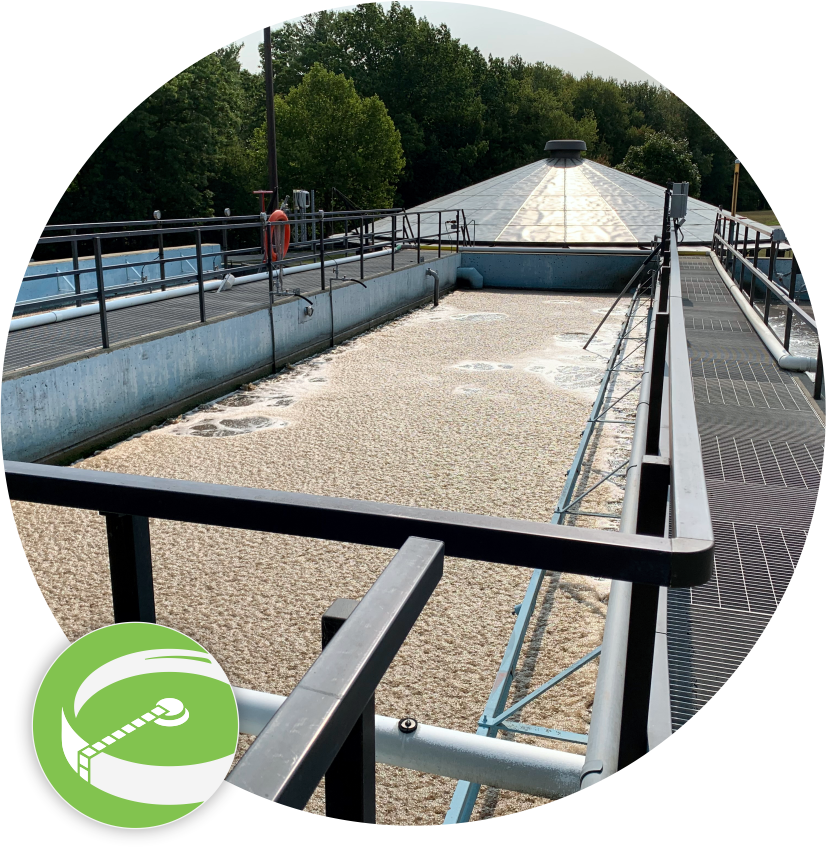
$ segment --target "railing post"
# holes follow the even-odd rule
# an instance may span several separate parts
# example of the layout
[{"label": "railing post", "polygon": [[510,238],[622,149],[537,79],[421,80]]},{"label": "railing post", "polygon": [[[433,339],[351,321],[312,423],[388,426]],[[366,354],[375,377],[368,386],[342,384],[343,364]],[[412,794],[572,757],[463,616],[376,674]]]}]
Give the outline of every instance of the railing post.
[{"label": "railing post", "polygon": [[823,389],[824,373],[822,353],[820,343],[818,347],[816,367],[813,389],[813,396],[815,400],[820,400],[823,395]]},{"label": "railing post", "polygon": [[[744,241],[742,253],[744,258],[748,260],[748,247],[749,229],[748,225],[744,225]],[[741,287],[742,285],[742,281],[745,277],[745,267],[741,262]],[[750,292],[753,288],[753,275],[749,273],[751,277],[750,286]]]},{"label": "railing post", "polygon": [[348,224],[348,219],[345,217],[344,224],[344,247],[345,253],[349,248]]},{"label": "railing post", "polygon": [[102,512],[106,519],[106,526],[115,623],[132,622],[156,623],[155,611],[149,521],[147,517]]},{"label": "railing post", "polygon": [[324,245],[324,210],[319,210],[319,243],[320,265],[321,289],[323,292],[325,289],[325,268]]},{"label": "railing post", "polygon": [[648,424],[646,436],[646,455],[657,455],[659,451],[659,445],[667,343],[669,318],[668,311],[661,310],[656,313],[653,334],[653,359],[651,371],[651,382],[650,386]]},{"label": "railing post", "polygon": [[267,237],[266,246],[268,253],[266,254],[268,277],[268,285],[270,306],[272,306],[274,291],[274,271],[271,252],[275,238],[273,224],[272,222],[266,221],[265,228]]},{"label": "railing post", "polygon": [[[796,283],[799,270],[796,257],[792,257],[792,261],[789,288],[789,299],[795,302],[796,288]],[[787,307],[785,326],[784,339],[783,343],[784,349],[788,350],[789,348],[792,324],[793,312],[791,307]]]},{"label": "railing post", "polygon": [[[376,823],[375,746],[375,697],[371,697],[365,709],[344,742],[325,775],[325,807],[327,817],[359,822]],[[337,599],[321,617],[322,649],[326,647],[360,602],[348,599]]]},{"label": "railing post", "polygon": [[421,261],[421,213],[417,213],[417,253],[416,262],[418,265]]},{"label": "railing post", "polygon": [[161,285],[161,291],[165,292],[166,288],[165,281],[165,261],[164,238],[162,231],[162,221],[158,220],[158,243],[159,265]]},{"label": "railing post", "polygon": [[[633,583],[631,589],[626,666],[627,670],[624,681],[618,763],[620,769],[648,753],[648,723],[660,587],[646,584]],[[646,455],[640,465],[640,486],[636,533],[661,536],[665,533],[670,476],[670,467],[668,458]]]},{"label": "railing post", "polygon": [[[761,235],[758,230],[755,234],[755,249],[753,257],[753,264],[756,270],[758,267],[758,261],[760,246],[760,237]],[[751,276],[749,298],[750,304],[753,305],[753,301],[755,285],[755,277],[753,272]]]},{"label": "railing post", "polygon": [[[75,270],[79,270],[79,265],[78,244],[76,239],[71,242],[72,252],[72,259],[73,263],[72,268]],[[80,273],[76,271],[74,275],[74,282],[75,292],[78,297],[81,292],[81,278]],[[75,302],[76,306],[79,307],[82,305],[82,301],[79,297]],[[76,235],[76,229],[70,230],[71,235]]]},{"label": "railing post", "polygon": [[204,286],[202,248],[201,229],[196,229],[196,255],[198,288],[199,314],[201,324],[206,322],[206,316]]},{"label": "railing post", "polygon": [[364,275],[364,254],[365,232],[365,224],[364,217],[362,214],[360,222],[360,277],[363,281]]},{"label": "railing post", "polygon": [[438,258],[441,258],[442,238],[442,213],[443,212],[439,211],[438,216]]},{"label": "railing post", "polygon": [[[737,225],[737,229],[734,234],[734,250],[737,251],[737,247],[740,242],[740,223],[738,220]],[[737,273],[737,257],[732,254],[731,259],[731,277],[734,278]],[[741,290],[743,289],[743,267],[741,263],[740,268],[740,277],[736,279],[737,283]]]},{"label": "railing post", "polygon": [[104,349],[109,349],[109,338],[107,313],[105,295],[104,277],[100,237],[94,236],[94,251],[98,298],[102,345]]},{"label": "railing post", "polygon": [[[228,265],[228,261],[227,257],[228,251],[228,231],[225,225],[222,231],[223,254],[222,255],[222,269],[226,269]],[[229,222],[225,220],[224,224],[226,225]]]},{"label": "railing post", "polygon": [[391,229],[392,233],[391,244],[391,271],[395,271],[395,248],[396,242],[397,220],[396,214],[391,216]]},{"label": "railing post", "polygon": [[459,218],[460,210],[456,209],[456,253],[459,253],[460,233],[460,223]]}]

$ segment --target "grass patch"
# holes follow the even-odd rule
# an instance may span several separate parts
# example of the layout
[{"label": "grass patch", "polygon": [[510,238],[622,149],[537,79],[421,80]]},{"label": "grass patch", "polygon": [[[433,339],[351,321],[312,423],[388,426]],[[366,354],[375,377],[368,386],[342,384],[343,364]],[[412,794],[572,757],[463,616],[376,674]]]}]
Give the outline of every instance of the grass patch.
[{"label": "grass patch", "polygon": [[747,218],[768,226],[779,226],[780,224],[772,210],[762,210],[758,211],[737,212],[737,215],[742,217]]}]

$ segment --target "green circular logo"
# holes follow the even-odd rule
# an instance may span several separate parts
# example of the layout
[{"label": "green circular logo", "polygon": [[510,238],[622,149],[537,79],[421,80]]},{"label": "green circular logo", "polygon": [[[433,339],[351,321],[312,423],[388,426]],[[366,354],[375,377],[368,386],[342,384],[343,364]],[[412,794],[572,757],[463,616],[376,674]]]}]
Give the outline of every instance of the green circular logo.
[{"label": "green circular logo", "polygon": [[156,826],[175,820],[194,810],[216,791],[231,766],[238,740],[238,711],[229,681],[215,659],[189,637],[160,625],[126,622],[95,630],[71,644],[50,667],[38,691],[33,714],[33,736],[37,757],[49,782],[68,804],[93,819],[114,826],[135,828]]}]

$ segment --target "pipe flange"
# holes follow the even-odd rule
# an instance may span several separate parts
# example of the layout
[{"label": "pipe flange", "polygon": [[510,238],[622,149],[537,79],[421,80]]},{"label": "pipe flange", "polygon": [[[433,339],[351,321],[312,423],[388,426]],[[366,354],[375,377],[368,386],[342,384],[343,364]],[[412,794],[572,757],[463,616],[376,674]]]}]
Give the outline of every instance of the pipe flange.
[{"label": "pipe flange", "polygon": [[402,718],[398,723],[399,731],[405,734],[409,734],[415,732],[418,726],[418,723],[416,719],[411,717]]}]

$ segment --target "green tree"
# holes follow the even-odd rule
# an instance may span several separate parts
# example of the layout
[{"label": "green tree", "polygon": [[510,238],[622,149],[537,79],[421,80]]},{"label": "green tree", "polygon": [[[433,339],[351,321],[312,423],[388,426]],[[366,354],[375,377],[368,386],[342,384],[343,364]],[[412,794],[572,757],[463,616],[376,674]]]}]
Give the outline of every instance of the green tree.
[{"label": "green tree", "polygon": [[480,53],[452,37],[446,25],[436,27],[423,18],[417,19],[412,10],[395,2],[387,10],[371,2],[346,11],[315,13],[272,32],[273,67],[277,90],[282,93],[302,80],[316,62],[352,80],[359,95],[380,97],[401,136],[407,163],[399,184],[399,200],[409,205],[439,196],[476,180],[475,165],[488,148],[483,132],[484,106],[477,90],[487,64]]},{"label": "green tree", "polygon": [[692,159],[692,155],[686,139],[676,140],[661,132],[648,131],[643,143],[629,148],[623,161],[616,168],[622,171],[660,185],[665,185],[668,181],[689,182],[690,192],[695,198],[699,193],[701,180],[700,171]]},{"label": "green tree", "polygon": [[[286,96],[277,96],[274,103],[279,155],[279,178],[282,194],[295,186],[316,189],[318,207],[330,208],[330,194],[333,186],[341,190],[363,208],[388,207],[393,204],[395,184],[404,166],[401,138],[381,100],[376,96],[360,98],[352,81],[341,74],[333,74],[317,63]],[[266,175],[266,126],[261,126],[255,133],[251,146],[262,178]]]},{"label": "green tree", "polygon": [[214,194],[209,184],[223,171],[225,158],[236,142],[244,104],[238,82],[238,49],[231,47],[207,56],[162,86],[121,122],[86,162],[61,200],[52,218],[53,222],[141,219],[149,218],[154,209],[160,209],[167,217],[187,217],[213,214]]}]

